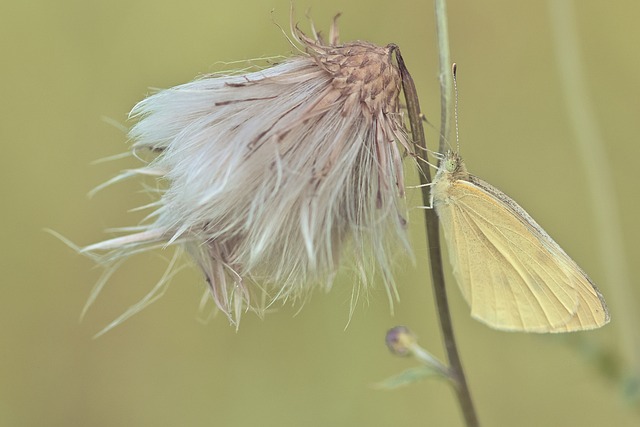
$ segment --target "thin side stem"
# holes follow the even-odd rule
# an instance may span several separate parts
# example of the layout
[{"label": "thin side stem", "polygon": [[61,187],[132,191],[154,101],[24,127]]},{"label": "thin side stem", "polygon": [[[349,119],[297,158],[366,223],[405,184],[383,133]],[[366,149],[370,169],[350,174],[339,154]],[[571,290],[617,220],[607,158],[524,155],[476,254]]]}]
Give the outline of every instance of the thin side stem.
[{"label": "thin side stem", "polygon": [[[424,213],[432,281],[439,317],[442,334],[449,364],[449,376],[453,384],[467,427],[478,427],[479,423],[471,397],[457,349],[446,292],[442,259],[438,218],[433,209],[425,209]],[[416,154],[427,157],[426,141],[419,102],[414,82],[405,65],[399,50],[396,47],[396,56],[402,76],[403,88],[411,131]],[[451,91],[451,83],[446,90],[446,85],[442,85],[442,115],[449,118],[442,117],[443,130],[440,140],[441,147],[446,146],[446,133],[450,128],[451,119],[450,115]],[[429,167],[426,163],[418,164],[420,180],[422,185],[422,196],[425,207],[430,205],[430,194],[427,184],[431,182],[431,176]],[[445,20],[444,28],[446,34],[446,15],[442,9],[438,21]],[[447,81],[445,74],[441,68],[441,84]],[[445,44],[448,50],[448,39],[445,35]],[[444,49],[439,41],[440,50]],[[449,75],[448,82],[453,81]]]}]

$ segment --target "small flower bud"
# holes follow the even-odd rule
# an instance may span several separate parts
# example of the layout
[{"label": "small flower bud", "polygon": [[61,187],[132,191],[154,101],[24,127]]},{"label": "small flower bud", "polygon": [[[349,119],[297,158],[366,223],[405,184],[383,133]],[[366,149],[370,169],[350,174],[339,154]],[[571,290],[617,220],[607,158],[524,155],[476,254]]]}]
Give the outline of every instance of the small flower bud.
[{"label": "small flower bud", "polygon": [[400,356],[408,356],[412,354],[415,345],[417,341],[415,336],[406,326],[396,326],[388,331],[386,335],[386,343],[390,351],[394,354]]}]

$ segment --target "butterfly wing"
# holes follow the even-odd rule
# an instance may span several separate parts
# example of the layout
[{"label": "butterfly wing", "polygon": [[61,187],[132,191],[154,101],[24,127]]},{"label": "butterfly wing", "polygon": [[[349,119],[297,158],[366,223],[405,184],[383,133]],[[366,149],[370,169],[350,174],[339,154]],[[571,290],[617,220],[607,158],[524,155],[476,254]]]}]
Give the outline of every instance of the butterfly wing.
[{"label": "butterfly wing", "polygon": [[608,322],[609,318],[602,297],[588,277],[521,207],[503,193],[481,180],[471,176],[468,180],[453,180],[446,185],[447,201],[434,204],[448,243],[450,260],[454,268],[454,274],[471,309],[472,316],[496,329],[535,332],[560,332],[596,328]]}]

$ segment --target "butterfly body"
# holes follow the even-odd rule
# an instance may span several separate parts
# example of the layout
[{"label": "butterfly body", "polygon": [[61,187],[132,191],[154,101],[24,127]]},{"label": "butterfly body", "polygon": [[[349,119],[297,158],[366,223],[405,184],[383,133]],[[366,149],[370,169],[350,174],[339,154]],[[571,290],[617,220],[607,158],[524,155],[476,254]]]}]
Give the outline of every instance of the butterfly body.
[{"label": "butterfly body", "polygon": [[449,150],[444,157],[431,186],[431,200],[442,225],[454,273],[464,296],[471,307],[472,316],[494,328],[504,330],[534,332],[565,332],[597,328],[609,322],[609,315],[603,298],[589,277],[531,217],[514,201],[495,187],[468,173],[461,156]]}]

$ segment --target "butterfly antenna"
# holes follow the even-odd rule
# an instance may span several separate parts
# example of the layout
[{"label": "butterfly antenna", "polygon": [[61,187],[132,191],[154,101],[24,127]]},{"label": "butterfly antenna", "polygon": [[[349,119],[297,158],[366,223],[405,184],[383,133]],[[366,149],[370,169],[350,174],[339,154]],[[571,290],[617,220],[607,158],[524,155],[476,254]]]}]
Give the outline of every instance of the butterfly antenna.
[{"label": "butterfly antenna", "polygon": [[458,100],[457,77],[457,64],[453,62],[452,67],[452,72],[455,98],[454,107],[455,132],[456,136],[456,152],[459,152],[459,137],[458,114]]}]

